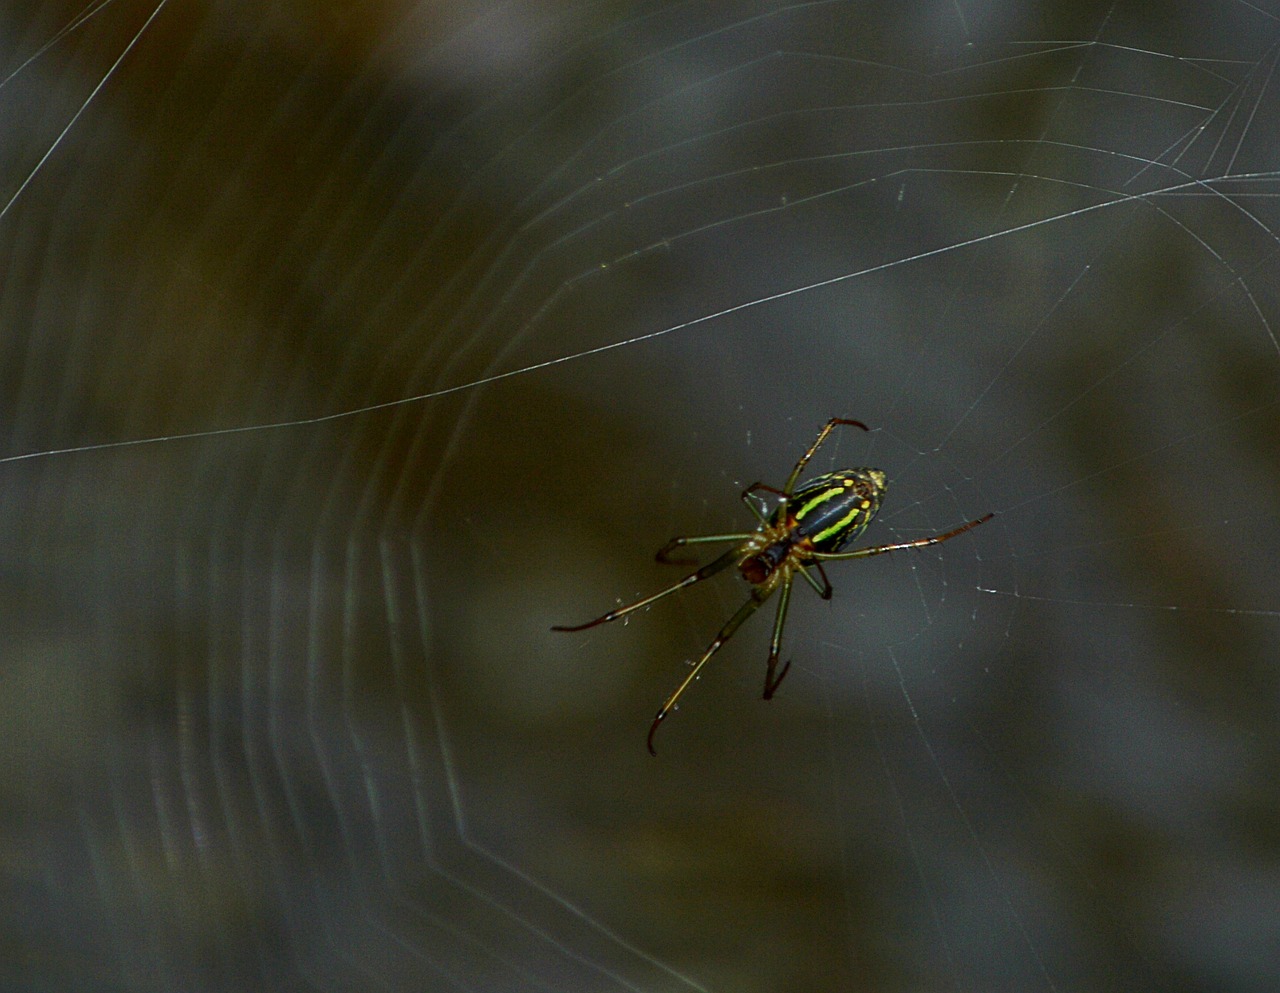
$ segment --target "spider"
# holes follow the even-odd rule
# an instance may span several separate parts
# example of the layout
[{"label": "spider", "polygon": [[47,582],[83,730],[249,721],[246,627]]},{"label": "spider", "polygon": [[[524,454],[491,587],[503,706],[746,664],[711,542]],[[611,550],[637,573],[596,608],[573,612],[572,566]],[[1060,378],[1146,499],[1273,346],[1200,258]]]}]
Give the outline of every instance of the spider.
[{"label": "spider", "polygon": [[[823,561],[860,558],[938,544],[962,534],[992,519],[992,513],[939,535],[909,541],[879,545],[842,553],[840,549],[863,532],[880,509],[887,487],[885,472],[871,468],[850,468],[818,476],[796,490],[796,484],[806,465],[836,426],[847,425],[870,430],[859,421],[834,417],[824,425],[811,446],[797,461],[782,490],[756,481],[740,497],[760,522],[754,532],[674,537],[656,553],[656,561],[667,564],[692,564],[688,560],[672,559],[670,553],[684,546],[734,542],[735,547],[666,589],[577,626],[553,626],[552,631],[573,632],[611,622],[735,565],[752,590],[749,600],[727,621],[682,682],[665,701],[652,722],[647,739],[649,753],[656,755],[653,742],[657,729],[704,666],[731,636],[776,590],[779,594],[764,684],[763,699],[771,699],[790,668],[790,660],[777,672],[783,631],[794,577],[798,573],[823,600],[830,600],[834,592],[822,566]],[[767,516],[752,497],[761,491],[780,499],[776,510]]]}]

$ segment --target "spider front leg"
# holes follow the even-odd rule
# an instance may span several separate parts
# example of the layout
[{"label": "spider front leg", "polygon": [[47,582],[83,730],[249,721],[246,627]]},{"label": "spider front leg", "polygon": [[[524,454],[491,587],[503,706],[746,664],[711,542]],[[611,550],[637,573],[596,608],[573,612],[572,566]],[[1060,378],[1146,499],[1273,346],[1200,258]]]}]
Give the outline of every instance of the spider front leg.
[{"label": "spider front leg", "polygon": [[677,549],[691,545],[721,542],[738,542],[745,541],[753,536],[748,533],[730,534],[686,537],[682,536],[673,538],[656,553],[655,559],[659,564],[691,565],[696,563],[695,559],[679,558],[672,558],[670,553]]},{"label": "spider front leg", "polygon": [[656,756],[653,740],[658,727],[674,708],[684,691],[697,679],[702,668],[736,631],[770,596],[772,589],[758,588],[753,590],[751,597],[725,624],[699,660],[692,668],[686,677],[664,703],[653,720],[648,735],[647,741],[649,752]]},{"label": "spider front leg", "polygon": [[830,600],[833,595],[833,588],[820,562],[813,560],[810,564],[816,568],[822,579],[821,586],[811,575],[805,565],[797,563],[796,568],[820,597],[825,600]]},{"label": "spider front leg", "polygon": [[650,596],[620,608],[608,612],[595,619],[580,625],[572,626],[552,626],[551,631],[572,632],[584,630],[616,620],[669,595],[712,576],[735,564],[739,553],[735,548],[685,577],[681,581]]},{"label": "spider front leg", "polygon": [[781,586],[778,606],[776,614],[764,684],[763,699],[770,700],[789,670],[791,664],[790,660],[784,665],[780,674],[774,676],[779,657],[783,632],[791,591],[792,580],[789,575]]},{"label": "spider front leg", "polygon": [[[774,674],[779,660],[782,637],[791,591],[792,578],[788,577],[781,587],[779,603],[775,621],[764,685],[763,699],[770,700],[787,674],[791,664],[790,660],[784,665],[781,672],[775,678]],[[831,600],[833,593],[833,589],[820,562],[812,562],[823,579],[821,584],[814,578],[803,564],[797,563],[794,567],[822,599]]]}]

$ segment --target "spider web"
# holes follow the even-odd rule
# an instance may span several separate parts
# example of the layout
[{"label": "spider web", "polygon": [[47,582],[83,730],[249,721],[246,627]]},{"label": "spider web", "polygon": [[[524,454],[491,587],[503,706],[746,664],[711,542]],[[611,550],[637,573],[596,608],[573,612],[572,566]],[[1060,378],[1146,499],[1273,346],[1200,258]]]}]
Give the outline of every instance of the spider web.
[{"label": "spider web", "polygon": [[[1276,972],[1276,775],[1277,343],[1276,72],[1280,14],[1271,4],[696,4],[258,4],[109,1],[0,11],[0,194],[4,546],[5,987],[19,989],[893,990],[1264,990]],[[672,535],[745,530],[752,520],[736,495],[756,479],[776,486],[830,416],[860,418],[874,431],[835,434],[810,469],[869,464],[889,474],[889,496],[865,543],[912,540],[995,511],[994,521],[941,547],[832,565],[830,604],[797,585],[785,638],[793,669],[773,702],[760,703],[769,622],[754,619],[719,654],[645,753],[647,721],[746,592],[723,577],[617,624],[574,635],[549,633],[675,581],[650,555]]]}]

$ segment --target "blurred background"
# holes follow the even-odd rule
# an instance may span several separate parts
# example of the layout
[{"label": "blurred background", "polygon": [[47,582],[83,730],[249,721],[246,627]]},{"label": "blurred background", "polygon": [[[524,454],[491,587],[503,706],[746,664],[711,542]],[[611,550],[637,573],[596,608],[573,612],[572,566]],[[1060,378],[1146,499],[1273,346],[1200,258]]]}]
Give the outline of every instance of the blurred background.
[{"label": "blurred background", "polygon": [[[10,990],[915,991],[1263,991],[1280,971],[1280,812],[1277,791],[1280,346],[1278,7],[1265,3],[574,3],[57,1],[0,5],[0,688],[0,986]],[[797,584],[784,649],[795,664],[775,700],[760,702],[772,609],[737,632],[645,751],[648,721],[748,590],[732,573],[591,632],[552,634],[678,579],[651,557],[671,536],[749,530],[739,491],[758,479],[777,487],[828,417],[857,417],[873,429],[834,434],[811,469],[867,464],[888,473],[889,497],[863,542],[910,541],[995,511],[991,523],[936,548],[830,565],[830,603]]]}]

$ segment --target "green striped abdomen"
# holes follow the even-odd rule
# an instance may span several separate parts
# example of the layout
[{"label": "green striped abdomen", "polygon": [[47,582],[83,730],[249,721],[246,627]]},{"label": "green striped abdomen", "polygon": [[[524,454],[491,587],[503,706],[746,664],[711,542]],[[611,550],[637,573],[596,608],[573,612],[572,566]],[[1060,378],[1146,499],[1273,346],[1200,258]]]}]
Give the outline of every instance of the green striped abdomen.
[{"label": "green striped abdomen", "polygon": [[869,468],[851,468],[816,477],[797,490],[786,504],[786,516],[796,522],[795,538],[809,538],[816,552],[833,553],[863,532],[879,510],[887,485],[884,472]]}]

